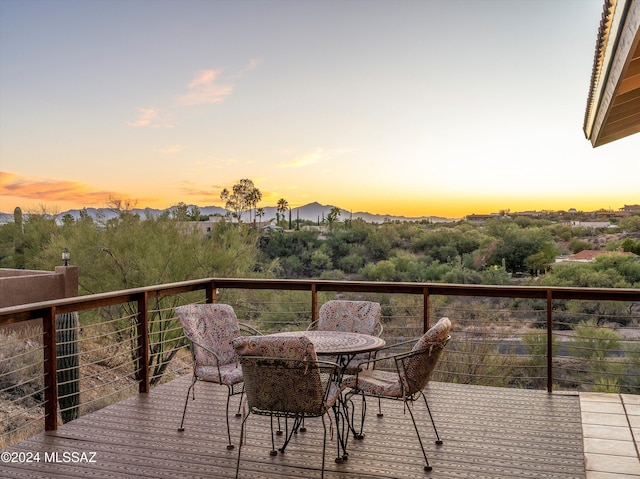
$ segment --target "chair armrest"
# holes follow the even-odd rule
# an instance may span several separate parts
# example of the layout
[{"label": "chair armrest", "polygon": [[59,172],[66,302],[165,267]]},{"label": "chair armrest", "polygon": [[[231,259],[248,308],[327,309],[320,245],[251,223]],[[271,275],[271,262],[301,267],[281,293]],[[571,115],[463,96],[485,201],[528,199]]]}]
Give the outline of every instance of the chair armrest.
[{"label": "chair armrest", "polygon": [[312,330],[316,330],[317,328],[318,320],[314,320],[316,321],[311,322],[306,329],[308,331]]},{"label": "chair armrest", "polygon": [[[405,359],[423,351],[427,348],[416,350],[412,350],[378,358],[378,357],[360,363],[360,367],[356,374],[356,378],[362,369],[375,369],[375,364],[382,361],[394,362],[392,363],[395,364],[396,372],[400,373],[400,365],[404,359]],[[375,353],[393,348],[406,343],[412,343],[415,341],[412,340],[406,341],[390,346],[383,348],[374,352]],[[441,343],[431,343],[434,345],[444,349],[451,338],[450,335],[446,340]],[[373,367],[368,366],[373,364]]]},{"label": "chair armrest", "polygon": [[189,337],[185,335],[186,338],[194,345],[196,345],[214,356],[217,362],[218,361],[219,363],[219,358],[218,354],[206,346],[205,346],[201,344]]},{"label": "chair armrest", "polygon": [[[378,354],[378,353],[386,351],[393,349],[395,349],[399,346],[403,346],[407,344],[415,344],[415,342],[419,339],[415,338],[417,339],[413,339],[404,341],[387,346],[384,347],[379,349],[372,352],[374,359],[387,359],[392,356],[387,356],[383,358],[376,358]],[[401,353],[397,353],[395,354],[399,354]]]},{"label": "chair armrest", "polygon": [[379,322],[376,327],[376,329],[374,333],[375,336],[380,337],[381,337],[384,329],[383,323]]},{"label": "chair armrest", "polygon": [[241,332],[247,332],[251,335],[263,336],[265,334],[260,331],[245,323],[239,323],[239,325]]}]

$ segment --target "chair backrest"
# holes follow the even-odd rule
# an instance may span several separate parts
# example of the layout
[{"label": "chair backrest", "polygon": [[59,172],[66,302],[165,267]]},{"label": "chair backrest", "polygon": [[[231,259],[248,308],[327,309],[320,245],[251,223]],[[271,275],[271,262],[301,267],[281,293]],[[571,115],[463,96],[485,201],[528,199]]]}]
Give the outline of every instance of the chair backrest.
[{"label": "chair backrest", "polygon": [[185,336],[189,339],[210,349],[218,355],[220,362],[218,363],[215,357],[207,351],[193,343],[193,352],[197,366],[212,366],[230,364],[237,361],[237,356],[231,343],[232,339],[240,336],[239,322],[232,307],[226,304],[190,304],[184,306],[180,306],[175,309],[184,330]]},{"label": "chair backrest", "polygon": [[374,335],[380,322],[381,310],[380,304],[376,302],[364,301],[336,300],[330,300],[322,305],[319,310],[318,322],[317,329],[325,331],[336,331],[351,332]]},{"label": "chair backrest", "polygon": [[412,349],[414,351],[427,348],[433,344],[441,344],[445,342],[449,336],[451,328],[451,321],[446,317],[442,317],[439,321],[426,332],[415,344]]},{"label": "chair backrest", "polygon": [[447,342],[450,340],[451,321],[447,318],[443,317],[418,340],[410,352],[401,360],[402,364],[400,371],[401,380],[404,386],[406,396],[410,396],[423,389],[427,385]]},{"label": "chair backrest", "polygon": [[288,415],[320,416],[325,413],[324,403],[325,393],[313,344],[307,337],[245,336],[232,341],[242,367],[248,405],[252,413],[262,414],[277,413]]}]

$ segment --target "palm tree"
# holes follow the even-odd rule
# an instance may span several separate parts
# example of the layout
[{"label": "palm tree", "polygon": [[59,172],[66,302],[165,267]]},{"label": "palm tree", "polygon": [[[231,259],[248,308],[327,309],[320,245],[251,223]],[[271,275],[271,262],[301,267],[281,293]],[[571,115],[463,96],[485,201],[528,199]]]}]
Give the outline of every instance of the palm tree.
[{"label": "palm tree", "polygon": [[[262,199],[262,194],[260,190],[255,187],[252,188],[246,196],[247,202],[250,207],[250,222],[251,220],[251,209],[256,210],[258,204]],[[256,214],[254,214],[254,224],[255,222],[255,218]]]},{"label": "palm tree", "polygon": [[284,213],[289,209],[289,205],[287,200],[283,198],[280,198],[277,203],[276,209],[277,211],[277,215],[276,223],[279,223],[281,215],[282,215],[282,220],[284,220]]},{"label": "palm tree", "polygon": [[327,221],[329,224],[330,228],[331,228],[334,222],[338,219],[341,214],[340,208],[337,207],[337,206],[333,206],[335,207],[332,207],[327,217]]},{"label": "palm tree", "polygon": [[264,208],[262,207],[256,209],[256,213],[255,215],[260,218],[260,223],[265,214]]}]

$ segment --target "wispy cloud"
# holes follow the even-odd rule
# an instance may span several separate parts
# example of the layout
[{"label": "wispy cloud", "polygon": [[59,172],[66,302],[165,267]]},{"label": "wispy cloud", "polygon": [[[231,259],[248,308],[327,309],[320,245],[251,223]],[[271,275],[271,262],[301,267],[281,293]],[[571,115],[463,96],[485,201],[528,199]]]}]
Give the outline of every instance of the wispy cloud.
[{"label": "wispy cloud", "polygon": [[222,200],[220,198],[220,191],[225,187],[220,185],[207,185],[205,186],[184,180],[180,184],[179,190],[185,197],[192,198],[195,203],[208,205],[215,204],[221,204]]},{"label": "wispy cloud", "polygon": [[232,75],[228,78],[237,79],[242,78],[248,73],[256,69],[259,65],[263,63],[261,59],[255,58],[251,58],[248,62],[240,71]]},{"label": "wispy cloud", "polygon": [[219,76],[223,70],[213,70],[205,70],[197,74],[187,86],[187,92],[176,99],[176,103],[181,106],[191,106],[203,104],[213,104],[222,102],[233,90],[233,86],[229,84],[223,84],[219,83]]},{"label": "wispy cloud", "polygon": [[126,198],[127,196],[114,191],[103,191],[93,189],[90,185],[80,182],[32,177],[28,177],[8,172],[0,172],[0,196],[11,196],[46,202],[71,202],[90,206],[107,204],[111,198]]},{"label": "wispy cloud", "polygon": [[156,152],[162,154],[169,155],[177,153],[185,149],[185,147],[181,145],[171,145],[167,146],[154,148]]},{"label": "wispy cloud", "polygon": [[325,160],[331,156],[331,152],[327,151],[322,148],[316,148],[297,157],[290,161],[281,164],[278,166],[285,168],[296,168],[309,166],[320,162]]},{"label": "wispy cloud", "polygon": [[127,122],[128,125],[134,127],[141,127],[148,126],[152,123],[153,119],[157,117],[158,113],[157,109],[149,108],[138,108],[138,115],[136,120]]},{"label": "wispy cloud", "polygon": [[144,108],[138,107],[138,115],[136,119],[132,121],[128,121],[127,125],[138,128],[139,127],[168,128],[173,128],[173,124],[165,119],[161,118],[159,109],[155,108]]}]

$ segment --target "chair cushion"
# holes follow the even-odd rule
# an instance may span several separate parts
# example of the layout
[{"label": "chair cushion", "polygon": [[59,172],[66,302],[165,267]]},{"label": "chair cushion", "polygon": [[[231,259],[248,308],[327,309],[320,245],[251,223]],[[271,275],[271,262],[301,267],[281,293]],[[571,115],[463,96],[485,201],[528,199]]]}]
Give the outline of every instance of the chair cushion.
[{"label": "chair cushion", "polygon": [[342,388],[341,384],[331,381],[328,374],[320,374],[320,369],[308,366],[318,360],[312,343],[306,336],[248,336],[236,338],[232,342],[242,364],[245,389],[249,406],[252,412],[262,414],[274,411],[311,416],[323,415],[329,407],[334,405],[340,396]]},{"label": "chair cushion", "polygon": [[374,335],[378,324],[380,321],[380,304],[376,302],[362,301],[330,300],[322,305],[319,311],[318,326],[318,330],[352,332]]},{"label": "chair cushion", "polygon": [[427,348],[434,344],[440,344],[444,343],[450,334],[451,326],[451,322],[447,317],[443,317],[420,338],[415,344],[412,349],[414,351]]},{"label": "chair cushion", "polygon": [[242,370],[239,363],[231,363],[233,364],[222,365],[218,368],[217,366],[196,366],[195,373],[198,378],[205,381],[209,381],[230,386],[241,383],[243,380]]},{"label": "chair cushion", "polygon": [[325,408],[328,409],[332,407],[340,397],[341,393],[345,388],[344,383],[339,383],[332,381],[329,386],[329,390],[325,402]]},{"label": "chair cushion", "polygon": [[343,387],[348,388],[356,388],[366,394],[375,396],[398,397],[402,397],[402,388],[399,375],[393,372],[374,369],[360,372],[358,376],[345,376],[342,382]]},{"label": "chair cushion", "polygon": [[[233,308],[229,305],[223,304],[190,304],[183,306],[177,307],[176,311],[184,330],[186,336],[193,341],[210,349],[218,355],[221,365],[237,363],[237,356],[231,344],[233,338],[240,336],[239,324]],[[194,353],[197,366],[217,366],[217,359],[203,348],[194,345]]]},{"label": "chair cushion", "polygon": [[306,337],[302,335],[298,337],[284,336],[245,336],[236,338],[232,340],[232,345],[239,356],[262,356],[280,358],[294,359],[317,360],[317,356],[312,342]]}]

